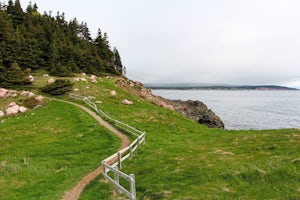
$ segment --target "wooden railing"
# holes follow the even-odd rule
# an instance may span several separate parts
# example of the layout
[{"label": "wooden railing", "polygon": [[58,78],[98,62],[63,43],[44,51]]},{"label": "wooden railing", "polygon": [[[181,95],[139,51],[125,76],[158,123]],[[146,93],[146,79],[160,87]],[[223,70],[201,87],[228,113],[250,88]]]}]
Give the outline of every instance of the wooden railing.
[{"label": "wooden railing", "polygon": [[[136,200],[135,176],[132,174],[128,175],[119,170],[122,168],[122,162],[128,158],[133,156],[133,152],[144,142],[146,137],[146,133],[139,130],[129,125],[119,121],[112,118],[97,107],[98,106],[87,98],[87,97],[70,94],[70,98],[72,98],[83,101],[87,104],[104,119],[120,129],[124,130],[129,133],[137,137],[130,145],[124,148],[112,155],[102,161],[103,171],[102,173],[105,179],[111,182],[115,186],[115,190],[118,192],[120,191],[132,200]],[[129,183],[129,189],[127,189],[121,185],[119,181],[120,177],[128,181]],[[109,174],[111,171],[112,175]],[[112,160],[113,162],[109,164]]]}]

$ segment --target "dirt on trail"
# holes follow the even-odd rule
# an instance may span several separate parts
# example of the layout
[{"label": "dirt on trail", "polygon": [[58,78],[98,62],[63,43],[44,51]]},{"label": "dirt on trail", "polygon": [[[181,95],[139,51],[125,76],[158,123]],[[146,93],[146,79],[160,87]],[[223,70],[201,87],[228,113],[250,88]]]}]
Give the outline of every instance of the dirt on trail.
[{"label": "dirt on trail", "polygon": [[[74,187],[68,191],[65,192],[62,198],[62,200],[78,200],[80,196],[81,193],[85,187],[86,186],[101,173],[103,169],[101,165],[99,167],[90,173],[85,176],[77,183],[75,187]],[[130,141],[128,137],[105,121],[98,115],[94,112],[87,108],[78,104],[72,102],[55,99],[54,100],[60,101],[71,104],[80,108],[86,112],[90,115],[101,125],[105,127],[121,139],[121,145],[119,149],[120,150],[130,145]],[[111,160],[108,163],[110,164],[116,160],[116,158]]]}]

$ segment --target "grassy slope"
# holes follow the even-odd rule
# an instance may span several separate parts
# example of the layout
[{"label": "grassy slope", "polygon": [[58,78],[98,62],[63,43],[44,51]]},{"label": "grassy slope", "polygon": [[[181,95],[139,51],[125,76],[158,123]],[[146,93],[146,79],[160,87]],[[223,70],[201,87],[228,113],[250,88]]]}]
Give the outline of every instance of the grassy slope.
[{"label": "grassy slope", "polygon": [[103,159],[112,153],[118,148],[120,143],[118,139],[105,129],[98,125],[94,119],[78,108],[65,103],[54,101],[50,101],[47,105],[10,118],[1,118],[0,131],[0,199],[60,199],[64,191],[70,188],[85,175],[97,167]]},{"label": "grassy slope", "polygon": [[[95,96],[97,100],[103,101],[101,108],[115,118],[125,122],[147,132],[147,141],[135,155],[135,159],[124,162],[125,172],[136,174],[136,182],[138,199],[270,199],[300,199],[300,161],[292,162],[295,158],[300,158],[300,130],[237,131],[225,131],[206,128],[187,119],[175,112],[160,108],[142,100],[116,87],[111,79],[104,79],[97,84],[88,83],[87,95]],[[99,193],[107,191],[107,186],[100,187],[95,181],[84,192],[81,199],[91,199]],[[124,106],[119,103],[125,98],[135,101],[133,106]],[[86,83],[76,83],[76,87],[81,89],[81,94],[85,89]],[[114,98],[108,94],[111,89],[117,90],[118,95]]]}]

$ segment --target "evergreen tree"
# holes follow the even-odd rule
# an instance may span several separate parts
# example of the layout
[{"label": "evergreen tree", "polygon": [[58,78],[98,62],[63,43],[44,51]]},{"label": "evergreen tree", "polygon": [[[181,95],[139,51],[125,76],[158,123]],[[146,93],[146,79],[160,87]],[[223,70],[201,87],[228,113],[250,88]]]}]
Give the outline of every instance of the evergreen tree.
[{"label": "evergreen tree", "polygon": [[[102,34],[99,28],[97,36],[94,40],[91,37],[90,32],[86,23],[79,23],[76,18],[68,22],[65,19],[65,14],[58,13],[55,17],[51,16],[51,12],[42,15],[38,13],[38,8],[36,4],[29,3],[25,12],[23,11],[19,0],[9,0],[7,5],[0,3],[0,67],[1,74],[0,77],[0,83],[4,82],[8,83],[7,76],[13,80],[8,84],[19,84],[21,83],[28,84],[24,78],[26,68],[37,69],[46,69],[52,74],[62,76],[69,76],[75,73],[82,71],[95,74],[109,73],[119,75],[123,70],[120,56],[117,49],[111,50],[107,33]],[[15,77],[12,76],[16,73]]]}]

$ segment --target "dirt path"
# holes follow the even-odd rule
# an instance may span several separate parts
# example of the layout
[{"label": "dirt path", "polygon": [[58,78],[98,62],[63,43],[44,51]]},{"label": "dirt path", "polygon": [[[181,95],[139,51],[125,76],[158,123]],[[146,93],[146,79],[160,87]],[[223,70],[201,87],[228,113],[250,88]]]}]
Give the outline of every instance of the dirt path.
[{"label": "dirt path", "polygon": [[[85,187],[87,185],[97,176],[101,173],[103,169],[101,165],[99,167],[90,173],[85,176],[77,183],[75,187],[68,191],[66,191],[62,198],[62,200],[78,200],[81,193]],[[53,100],[60,101],[71,104],[80,108],[86,112],[90,115],[101,125],[105,127],[110,131],[116,135],[121,139],[121,145],[119,149],[120,150],[126,147],[130,144],[130,141],[128,137],[115,128],[105,121],[98,115],[94,112],[87,108],[81,105],[72,102],[55,99]],[[117,159],[113,159],[108,162],[108,163],[112,163]]]}]

